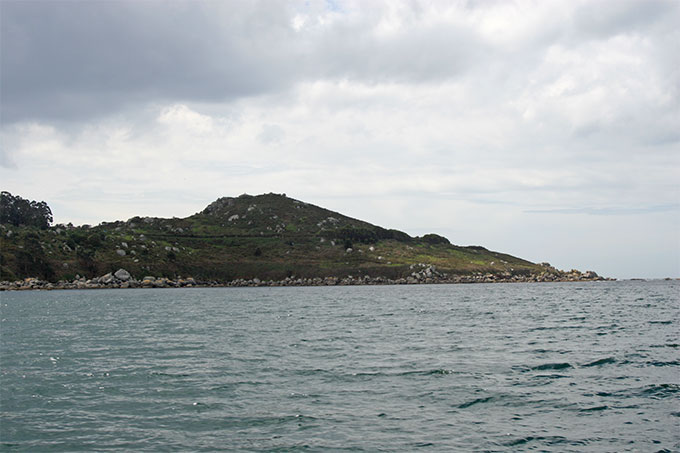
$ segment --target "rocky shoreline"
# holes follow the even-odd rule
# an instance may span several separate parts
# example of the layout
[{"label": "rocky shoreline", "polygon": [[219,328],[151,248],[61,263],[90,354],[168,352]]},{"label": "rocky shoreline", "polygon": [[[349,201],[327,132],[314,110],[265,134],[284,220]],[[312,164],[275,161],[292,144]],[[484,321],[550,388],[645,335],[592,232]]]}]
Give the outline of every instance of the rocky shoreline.
[{"label": "rocky shoreline", "polygon": [[405,278],[392,279],[381,277],[360,276],[303,278],[291,277],[282,280],[238,279],[227,282],[197,280],[191,277],[171,279],[164,277],[145,276],[140,280],[134,278],[126,269],[120,269],[113,273],[108,273],[100,277],[89,279],[78,277],[72,281],[61,280],[55,283],[33,278],[15,281],[0,281],[0,291],[29,290],[90,289],[125,288],[166,288],[199,287],[253,287],[316,286],[385,285],[419,284],[498,283],[555,282],[597,281],[614,280],[602,277],[592,271],[582,272],[575,270],[566,272],[550,267],[540,274],[521,275],[506,273],[493,274],[489,273],[478,273],[466,275],[449,275],[438,271],[434,265],[420,264],[411,266],[413,272]]}]

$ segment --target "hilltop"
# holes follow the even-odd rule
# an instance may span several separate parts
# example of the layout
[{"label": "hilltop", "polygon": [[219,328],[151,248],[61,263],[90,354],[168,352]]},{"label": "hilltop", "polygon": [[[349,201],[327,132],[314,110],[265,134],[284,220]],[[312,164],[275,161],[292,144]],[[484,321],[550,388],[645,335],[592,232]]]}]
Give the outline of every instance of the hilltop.
[{"label": "hilltop", "polygon": [[[597,279],[597,274],[559,271],[546,263],[538,264],[478,246],[459,246],[434,233],[415,238],[395,229],[388,229],[279,194],[269,194],[219,198],[200,212],[185,218],[134,217],[126,221],[105,222],[95,226],[76,226],[70,225],[41,226],[4,223],[0,226],[0,280],[10,281],[32,277],[51,282],[100,282],[103,275],[109,283],[153,281],[162,278],[167,282],[189,281],[216,284],[256,284],[290,282],[309,284],[349,281],[414,283],[444,281],[539,281]],[[111,275],[118,269],[124,269],[130,275],[122,281]]]}]

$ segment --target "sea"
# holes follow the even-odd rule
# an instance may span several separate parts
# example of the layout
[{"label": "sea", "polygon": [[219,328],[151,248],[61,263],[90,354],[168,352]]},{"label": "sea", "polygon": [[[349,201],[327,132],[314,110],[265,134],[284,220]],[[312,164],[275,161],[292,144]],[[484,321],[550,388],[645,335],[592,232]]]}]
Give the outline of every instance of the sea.
[{"label": "sea", "polygon": [[306,451],[403,452],[423,451],[680,452],[680,281],[569,282],[565,283],[380,286],[79,290],[0,292],[1,345],[0,366],[0,451],[52,451]]}]

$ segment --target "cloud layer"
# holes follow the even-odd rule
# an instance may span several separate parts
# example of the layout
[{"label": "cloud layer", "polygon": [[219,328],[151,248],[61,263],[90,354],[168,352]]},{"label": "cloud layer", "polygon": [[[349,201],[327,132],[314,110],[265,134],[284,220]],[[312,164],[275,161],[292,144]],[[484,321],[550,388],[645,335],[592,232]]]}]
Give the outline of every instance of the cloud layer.
[{"label": "cloud layer", "polygon": [[[279,191],[374,222],[418,234],[436,230],[460,244],[475,243],[566,267],[590,267],[619,276],[680,274],[679,255],[680,68],[680,4],[671,1],[551,2],[381,2],[7,2],[2,2],[1,173],[8,191],[48,201],[58,221],[96,222],[141,214],[176,216],[194,213],[218,196]],[[654,268],[639,269],[646,259]]]}]

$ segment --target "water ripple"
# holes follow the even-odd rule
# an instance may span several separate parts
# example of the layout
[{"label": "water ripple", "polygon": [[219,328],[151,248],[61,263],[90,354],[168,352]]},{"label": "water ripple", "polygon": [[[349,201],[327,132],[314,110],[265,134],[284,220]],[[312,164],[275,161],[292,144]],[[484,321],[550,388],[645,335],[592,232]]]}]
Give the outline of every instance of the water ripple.
[{"label": "water ripple", "polygon": [[577,283],[300,288],[264,288],[31,292],[2,294],[0,451],[393,451],[678,451],[680,384],[678,349],[678,281]]}]

